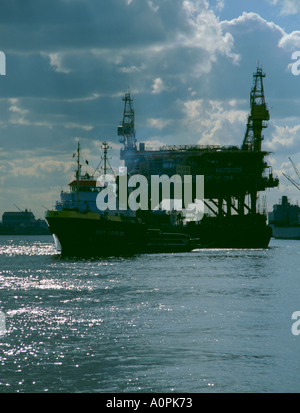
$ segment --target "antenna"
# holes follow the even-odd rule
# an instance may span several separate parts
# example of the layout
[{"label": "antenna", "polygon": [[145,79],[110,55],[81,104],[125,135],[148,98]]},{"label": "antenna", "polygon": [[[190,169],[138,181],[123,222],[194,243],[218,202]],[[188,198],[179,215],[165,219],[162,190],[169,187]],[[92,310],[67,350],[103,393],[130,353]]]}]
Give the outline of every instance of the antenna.
[{"label": "antenna", "polygon": [[109,146],[107,141],[104,141],[101,148],[103,149],[104,155],[105,156],[101,157],[101,161],[100,162],[96,168],[93,174],[94,175],[97,170],[98,170],[102,163],[102,162],[104,163],[103,170],[105,176],[107,172],[107,164],[115,177],[115,175],[113,169],[111,165],[107,156],[108,150],[111,149],[111,146]]},{"label": "antenna", "polygon": [[77,209],[79,206],[79,181],[81,177],[81,173],[80,156],[80,143],[78,140],[77,157],[77,169],[76,173],[77,185]]},{"label": "antenna", "polygon": [[104,164],[104,173],[106,176],[107,168],[107,164],[109,165],[111,169],[112,169],[112,168],[108,160],[107,155],[108,149],[112,149],[111,148],[105,140],[102,144],[102,148],[104,152],[104,158],[103,156]]}]

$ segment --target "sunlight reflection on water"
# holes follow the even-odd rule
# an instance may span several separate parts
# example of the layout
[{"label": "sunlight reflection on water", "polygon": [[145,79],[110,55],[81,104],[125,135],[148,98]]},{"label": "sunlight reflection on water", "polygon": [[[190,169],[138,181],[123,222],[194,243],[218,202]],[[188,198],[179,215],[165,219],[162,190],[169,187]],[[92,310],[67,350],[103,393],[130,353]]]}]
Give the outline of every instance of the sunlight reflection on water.
[{"label": "sunlight reflection on water", "polygon": [[51,238],[47,237],[50,242],[46,243],[41,241],[37,241],[31,242],[27,240],[21,240],[16,244],[15,239],[10,239],[6,240],[5,244],[0,245],[0,255],[12,256],[19,255],[27,255],[31,256],[42,255],[56,255],[57,251],[54,245],[52,241],[51,243]]},{"label": "sunlight reflection on water", "polygon": [[291,334],[291,315],[298,307],[298,275],[299,251],[298,244],[277,243],[268,250],[199,250],[189,254],[148,254],[127,258],[87,259],[62,259],[56,252],[52,238],[0,237],[0,311],[5,317],[5,334],[0,335],[0,392],[173,392],[192,392],[295,391],[300,378],[298,366],[294,359],[300,341]]}]

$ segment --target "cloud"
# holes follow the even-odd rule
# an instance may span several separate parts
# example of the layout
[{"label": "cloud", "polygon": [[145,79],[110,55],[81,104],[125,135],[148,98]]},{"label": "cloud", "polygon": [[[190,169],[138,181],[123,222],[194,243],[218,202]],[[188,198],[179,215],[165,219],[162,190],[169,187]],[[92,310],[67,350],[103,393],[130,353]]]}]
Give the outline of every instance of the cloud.
[{"label": "cloud", "polygon": [[222,27],[218,19],[214,13],[209,7],[207,1],[189,1],[187,0],[183,2],[183,9],[186,14],[187,21],[190,27],[188,35],[182,33],[179,37],[180,40],[184,46],[197,49],[203,49],[209,53],[211,61],[215,61],[217,53],[225,55],[230,58],[236,63],[238,60],[238,55],[232,53],[234,42],[232,35],[227,32],[222,30]]},{"label": "cloud", "polygon": [[152,93],[155,94],[159,94],[164,90],[166,89],[163,82],[161,78],[155,78],[152,87]]},{"label": "cloud", "polygon": [[148,4],[151,9],[156,13],[159,9],[159,5],[155,5],[153,1],[149,0],[148,0]]},{"label": "cloud", "polygon": [[224,0],[217,0],[216,9],[219,11],[223,10],[225,5]]},{"label": "cloud", "polygon": [[11,104],[10,108],[9,106],[9,111],[10,111],[18,115],[24,116],[25,115],[28,113],[28,110],[20,108],[18,105],[19,103],[18,99],[14,98],[9,99],[9,100]]},{"label": "cloud", "polygon": [[242,15],[229,21],[225,20],[220,23],[225,30],[231,27],[244,25],[248,33],[257,31],[258,29],[263,30],[269,29],[275,32],[278,32],[279,35],[284,35],[285,33],[283,29],[278,25],[271,21],[268,21],[262,17],[258,13],[252,12],[243,12]]},{"label": "cloud", "polygon": [[[279,3],[281,6],[281,13],[284,15],[296,14],[300,13],[300,5],[298,0],[283,0],[279,1]],[[277,3],[278,2],[274,3],[277,4]]]},{"label": "cloud", "polygon": [[273,125],[272,138],[265,143],[265,147],[269,150],[279,153],[294,153],[299,151],[299,142],[300,124],[291,127],[285,126]]},{"label": "cloud", "polygon": [[278,44],[280,48],[288,49],[289,51],[293,51],[297,49],[300,49],[300,31],[294,31],[290,33],[284,33]]},{"label": "cloud", "polygon": [[247,112],[242,110],[234,109],[225,102],[217,101],[208,101],[201,99],[197,100],[192,100],[184,102],[184,110],[186,114],[185,123],[188,130],[197,130],[198,136],[198,143],[201,144],[226,146],[227,145],[236,145],[241,146],[242,140],[242,132],[245,128],[247,117]]},{"label": "cloud", "polygon": [[157,129],[162,130],[168,126],[171,122],[170,120],[162,118],[149,118],[148,121],[149,126]]},{"label": "cloud", "polygon": [[67,69],[63,67],[62,63],[63,57],[61,53],[49,53],[50,65],[51,66],[53,67],[55,71],[59,73],[63,73],[67,74],[70,73],[70,69]]},{"label": "cloud", "polygon": [[[267,99],[276,101],[277,109],[270,114],[277,116],[278,105],[280,105],[281,115],[291,113],[290,104],[282,105],[283,100],[290,101],[297,98],[297,91],[296,78],[291,74],[292,54],[297,46],[298,36],[298,32],[287,33],[284,29],[274,22],[266,20],[256,13],[252,12],[248,13],[244,12],[242,15],[229,21],[226,20],[221,22],[223,29],[229,32],[234,37],[235,43],[235,47],[241,57],[239,64],[241,73],[245,73],[248,68],[252,67],[256,64],[262,65],[264,71],[267,75],[265,82]],[[268,89],[268,84],[273,85]],[[242,85],[239,90],[243,91]]]},{"label": "cloud", "polygon": [[[244,136],[249,105],[249,92],[252,86],[252,76],[258,60],[267,74],[264,85],[272,120],[265,134],[264,146],[276,152],[276,166],[282,163],[279,158],[292,150],[297,154],[300,150],[297,143],[299,102],[298,97],[299,78],[291,74],[292,53],[300,47],[299,32],[283,29],[282,18],[273,21],[266,13],[246,12],[224,21],[220,17],[231,5],[222,0],[211,2],[204,0],[112,0],[99,2],[99,0],[57,0],[52,2],[41,0],[4,1],[1,7],[0,23],[2,28],[1,48],[5,51],[7,59],[7,75],[0,77],[1,88],[0,109],[0,169],[6,168],[1,190],[8,190],[10,185],[21,186],[31,178],[50,187],[65,183],[65,174],[69,173],[69,157],[76,145],[75,138],[79,138],[93,164],[97,165],[101,155],[101,148],[93,143],[108,140],[114,145],[111,152],[115,165],[119,162],[119,145],[116,128],[123,115],[122,97],[129,88],[134,99],[136,125],[138,141],[154,142],[161,147],[165,144],[196,143],[230,145],[241,145]],[[273,6],[290,13],[298,9],[297,2],[272,0]],[[61,165],[66,161],[66,169]]]}]

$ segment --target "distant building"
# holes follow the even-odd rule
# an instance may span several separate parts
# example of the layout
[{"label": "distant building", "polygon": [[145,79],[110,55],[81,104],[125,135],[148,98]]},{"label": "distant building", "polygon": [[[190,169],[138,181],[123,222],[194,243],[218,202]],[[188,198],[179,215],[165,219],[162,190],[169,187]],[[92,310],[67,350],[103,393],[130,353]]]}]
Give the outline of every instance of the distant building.
[{"label": "distant building", "polygon": [[282,196],[281,204],[275,204],[273,207],[273,211],[268,214],[269,218],[269,223],[274,225],[283,227],[284,226],[295,226],[300,224],[300,209],[298,205],[291,205],[288,200],[288,196]]},{"label": "distant building", "polygon": [[16,212],[4,212],[2,216],[2,223],[6,225],[17,224],[29,224],[35,222],[35,218],[34,214],[26,209],[24,210],[26,211]]},{"label": "distant building", "polygon": [[282,196],[281,203],[279,204],[273,205],[273,211],[268,213],[269,224],[272,229],[272,234],[274,238],[281,239],[300,239],[300,208],[298,205],[294,205],[290,204],[287,196]]},{"label": "distant building", "polygon": [[0,234],[5,235],[39,235],[50,234],[46,221],[40,219],[36,220],[34,214],[26,209],[24,211],[14,212],[4,212],[2,216],[2,223],[0,223]]}]

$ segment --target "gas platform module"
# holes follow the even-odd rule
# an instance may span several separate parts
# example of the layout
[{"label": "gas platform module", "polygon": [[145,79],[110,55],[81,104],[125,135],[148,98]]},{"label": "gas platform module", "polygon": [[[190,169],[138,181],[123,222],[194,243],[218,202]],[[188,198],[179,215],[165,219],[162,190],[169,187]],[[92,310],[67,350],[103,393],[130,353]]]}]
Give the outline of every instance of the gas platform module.
[{"label": "gas platform module", "polygon": [[199,245],[204,247],[223,248],[267,248],[272,234],[272,229],[267,223],[266,213],[259,213],[257,206],[258,193],[269,188],[278,187],[279,179],[273,176],[272,170],[264,158],[270,153],[262,150],[263,129],[267,127],[266,123],[270,117],[265,100],[263,82],[265,75],[259,66],[253,76],[253,86],[250,93],[250,109],[244,138],[241,147],[233,146],[207,145],[178,145],[164,146],[157,150],[147,149],[145,143],[137,143],[135,128],[135,118],[133,106],[133,100],[129,93],[125,93],[123,120],[118,127],[118,134],[123,145],[119,156],[124,161],[129,176],[136,174],[144,175],[150,183],[151,176],[164,174],[170,177],[176,174],[180,176],[193,175],[193,194],[195,194],[195,187],[194,176],[199,175],[204,176],[204,197],[205,213],[203,218],[199,221],[181,222],[171,222],[171,214],[158,214],[153,211],[138,211],[142,219],[150,228],[160,228],[166,232],[182,232],[199,239]]}]

